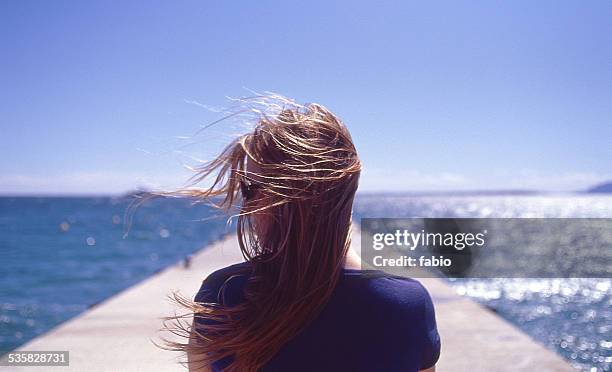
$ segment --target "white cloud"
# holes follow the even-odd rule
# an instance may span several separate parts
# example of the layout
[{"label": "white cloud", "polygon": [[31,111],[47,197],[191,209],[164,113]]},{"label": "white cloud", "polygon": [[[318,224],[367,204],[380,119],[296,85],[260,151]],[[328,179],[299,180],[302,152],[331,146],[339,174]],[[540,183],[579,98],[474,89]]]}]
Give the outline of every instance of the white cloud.
[{"label": "white cloud", "polygon": [[597,184],[612,180],[612,174],[589,172],[547,172],[525,169],[516,171],[500,170],[489,172],[483,172],[475,176],[450,172],[429,172],[418,170],[406,170],[400,169],[391,171],[382,169],[364,169],[361,178],[360,191],[442,191],[465,190],[528,190],[551,191],[576,191],[585,190]]},{"label": "white cloud", "polygon": [[469,180],[463,175],[457,173],[447,172],[425,172],[417,170],[408,170],[400,169],[396,170],[374,169],[365,168],[362,172],[360,179],[360,191],[412,191],[435,190],[452,190],[463,189],[469,185]]},{"label": "white cloud", "polygon": [[597,184],[612,180],[612,174],[606,173],[584,172],[566,172],[558,173],[537,171],[529,169],[524,169],[515,173],[510,177],[508,177],[508,184],[513,188],[533,189],[557,191],[564,191],[585,190]]},{"label": "white cloud", "polygon": [[[603,174],[592,172],[570,172],[556,173],[531,170],[509,171],[498,170],[490,173],[483,173],[477,177],[451,172],[430,172],[400,169],[391,171],[384,169],[371,169],[365,168],[360,179],[360,191],[441,191],[464,190],[493,190],[526,189],[548,191],[569,191],[584,190],[592,186],[612,179],[612,174]],[[193,173],[187,170],[174,170],[171,174],[158,169],[153,172],[99,171],[78,171],[52,175],[10,174],[0,175],[0,194],[36,194],[40,195],[55,194],[114,194],[142,188],[157,190],[167,190],[182,186]]]},{"label": "white cloud", "polygon": [[167,189],[181,186],[191,174],[187,172],[171,174],[159,174],[117,171],[78,171],[52,175],[51,176],[41,175],[14,174],[0,175],[0,193],[17,195],[26,194],[112,194],[125,192],[139,188],[156,189]]}]

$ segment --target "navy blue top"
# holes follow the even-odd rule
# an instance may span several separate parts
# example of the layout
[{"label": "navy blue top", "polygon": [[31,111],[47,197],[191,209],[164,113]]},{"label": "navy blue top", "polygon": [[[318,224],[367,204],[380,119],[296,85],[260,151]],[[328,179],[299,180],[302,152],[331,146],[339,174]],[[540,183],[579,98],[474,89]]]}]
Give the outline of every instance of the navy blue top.
[{"label": "navy blue top", "polygon": [[[440,352],[440,339],[437,331],[433,304],[427,291],[417,280],[392,276],[381,271],[369,270],[344,269],[337,286],[329,301],[317,318],[292,339],[267,364],[262,371],[367,371],[406,372],[429,368],[437,362]],[[236,276],[227,281],[223,299],[219,298],[219,290],[230,276],[242,268],[246,268],[246,262],[215,271],[204,280],[194,301],[219,303],[223,300],[226,306],[233,306],[245,300],[242,293],[247,276]],[[226,359],[213,363],[213,371],[219,371],[228,364],[230,360]]]}]

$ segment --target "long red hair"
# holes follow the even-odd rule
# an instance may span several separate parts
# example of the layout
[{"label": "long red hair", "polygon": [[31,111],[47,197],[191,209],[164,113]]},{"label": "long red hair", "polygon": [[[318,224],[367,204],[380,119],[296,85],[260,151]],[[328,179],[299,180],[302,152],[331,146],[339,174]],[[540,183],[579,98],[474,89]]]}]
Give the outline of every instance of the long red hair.
[{"label": "long red hair", "polygon": [[[190,312],[187,316],[168,318],[176,321],[172,331],[188,338],[187,342],[167,341],[169,349],[189,352],[192,359],[210,363],[228,356],[234,359],[227,371],[258,371],[290,340],[317,316],[329,299],[339,279],[350,244],[353,200],[358,186],[361,164],[348,129],[334,114],[319,104],[298,105],[281,97],[280,111],[272,116],[259,112],[254,130],[236,139],[215,159],[197,168],[194,184],[213,177],[212,185],[205,189],[185,189],[167,194],[193,197],[212,201],[229,211],[238,204],[237,234],[241,251],[249,264],[246,274],[249,278],[244,290],[245,302],[232,307],[217,303],[197,303],[175,295],[176,300]],[[246,201],[240,187],[241,182],[256,185],[254,195]],[[181,321],[191,316],[198,320],[191,328]]]}]

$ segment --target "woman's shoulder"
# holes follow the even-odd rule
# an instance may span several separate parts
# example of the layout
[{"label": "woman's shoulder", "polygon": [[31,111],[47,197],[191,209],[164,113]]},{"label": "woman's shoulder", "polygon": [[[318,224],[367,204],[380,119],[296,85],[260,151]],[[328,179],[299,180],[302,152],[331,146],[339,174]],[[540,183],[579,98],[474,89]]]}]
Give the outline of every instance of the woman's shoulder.
[{"label": "woman's shoulder", "polygon": [[368,280],[370,282],[385,289],[393,291],[411,291],[421,295],[428,295],[427,289],[423,286],[421,282],[413,278],[396,275],[379,270],[366,270],[344,269],[345,276],[350,277],[357,277]]},{"label": "woman's shoulder", "polygon": [[228,284],[230,281],[235,282],[238,280],[232,280],[246,277],[250,272],[250,266],[248,262],[242,262],[219,269],[211,273],[203,280],[200,288],[195,297],[195,302],[219,302],[218,296],[222,287]]},{"label": "woman's shoulder", "polygon": [[[353,321],[364,327],[369,325],[371,332],[384,334],[386,338],[394,340],[403,345],[411,343],[417,347],[421,358],[421,369],[427,369],[435,364],[439,356],[441,343],[436,324],[435,311],[431,296],[425,286],[417,279],[394,275],[377,270],[367,270],[356,273],[347,273],[356,280],[345,280],[345,290],[339,308],[350,308]],[[369,319],[364,324],[363,319]]]},{"label": "woman's shoulder", "polygon": [[406,277],[389,274],[382,271],[374,270],[367,270],[360,272],[356,272],[358,277],[362,278],[365,285],[358,286],[360,291],[367,291],[370,299],[379,303],[401,308],[414,310],[419,309],[427,311],[433,307],[431,305],[432,301],[429,292],[421,282],[415,279]]},{"label": "woman's shoulder", "polygon": [[240,263],[234,264],[214,271],[207,276],[204,280],[204,282],[216,282],[221,280],[225,280],[230,277],[234,275],[243,275],[250,272],[250,266],[249,262],[242,262]]}]

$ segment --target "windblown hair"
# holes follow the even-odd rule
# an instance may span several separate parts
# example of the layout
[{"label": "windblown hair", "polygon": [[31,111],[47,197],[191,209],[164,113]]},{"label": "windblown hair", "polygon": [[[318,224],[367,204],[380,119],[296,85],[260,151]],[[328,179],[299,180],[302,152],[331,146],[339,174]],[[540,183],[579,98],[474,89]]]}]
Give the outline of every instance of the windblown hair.
[{"label": "windblown hair", "polygon": [[[319,104],[298,105],[285,99],[280,111],[273,116],[259,112],[254,130],[233,140],[217,158],[198,167],[194,185],[212,176],[212,186],[205,189],[184,189],[167,194],[194,197],[198,199],[216,201],[218,206],[228,211],[239,202],[240,210],[237,220],[237,232],[240,248],[248,263],[245,275],[249,276],[244,292],[246,301],[236,306],[226,306],[222,303],[198,303],[175,295],[175,300],[189,310],[189,314],[165,319],[175,321],[172,331],[187,338],[187,342],[165,341],[171,350],[186,351],[194,359],[208,364],[229,356],[233,361],[226,371],[259,371],[289,341],[317,316],[329,299],[339,279],[350,244],[353,200],[358,186],[361,164],[348,130],[334,114]],[[241,193],[240,182],[246,181],[257,185],[255,196],[247,199]],[[192,316],[196,320],[191,327],[179,322]]]}]

